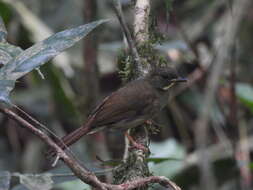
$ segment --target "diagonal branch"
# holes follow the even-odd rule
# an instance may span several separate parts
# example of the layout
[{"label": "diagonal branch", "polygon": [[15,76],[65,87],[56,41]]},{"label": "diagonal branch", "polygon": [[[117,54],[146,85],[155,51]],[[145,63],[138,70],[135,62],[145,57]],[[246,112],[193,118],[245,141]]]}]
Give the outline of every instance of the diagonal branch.
[{"label": "diagonal branch", "polygon": [[145,186],[149,184],[157,183],[167,188],[171,188],[174,190],[181,190],[176,184],[165,177],[161,176],[153,176],[139,179],[117,185],[109,184],[101,182],[96,176],[77,161],[62,150],[48,135],[28,122],[11,110],[7,108],[4,108],[0,107],[0,112],[1,112],[11,119],[15,120],[18,123],[27,129],[32,133],[38,137],[44,142],[56,151],[58,155],[63,161],[72,171],[75,175],[77,177],[83,181],[83,182],[88,184],[98,189],[103,190],[131,190],[136,188]]},{"label": "diagonal branch", "polygon": [[0,112],[4,113],[6,115],[20,124],[31,132],[38,137],[44,142],[56,151],[58,156],[59,156],[72,171],[76,176],[86,183],[103,190],[107,189],[103,186],[102,182],[99,181],[95,175],[82,166],[75,160],[65,153],[49,136],[42,131],[38,129],[19,116],[11,110],[7,108],[0,108]]}]

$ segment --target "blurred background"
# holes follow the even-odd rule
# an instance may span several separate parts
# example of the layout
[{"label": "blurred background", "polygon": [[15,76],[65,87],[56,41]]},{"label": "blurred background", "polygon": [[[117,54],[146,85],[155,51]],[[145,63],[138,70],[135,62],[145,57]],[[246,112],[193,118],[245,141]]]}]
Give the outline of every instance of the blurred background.
[{"label": "blurred background", "polygon": [[[253,50],[253,2],[243,7],[246,1],[232,0],[157,0],[152,2],[150,21],[151,36],[156,42],[154,46],[158,53],[177,68],[180,74],[189,79],[188,84],[175,87],[166,107],[156,120],[159,129],[151,133],[151,141],[150,145],[151,153],[149,161],[150,171],[155,175],[160,175],[168,177],[184,189],[194,190],[201,189],[199,185],[209,178],[205,189],[214,188],[224,190],[252,189],[252,177],[253,163],[251,158],[253,147],[253,66],[251,57]],[[119,72],[119,61],[126,47],[119,22],[115,19],[95,29],[86,38],[45,65],[41,69],[45,79],[36,71],[25,76],[17,83],[12,95],[13,102],[38,120],[59,136],[63,136],[81,125],[86,119],[92,109],[105,97],[122,85],[121,76]],[[25,49],[59,31],[96,20],[107,18],[116,18],[110,1],[82,0],[0,0],[0,13],[6,25],[9,43],[19,46]],[[41,180],[41,189],[51,189],[52,185],[56,189],[89,189],[78,180],[67,176],[69,171],[63,165],[59,164],[56,169],[52,169],[50,161],[46,159],[44,154],[47,148],[41,141],[26,130],[18,127],[16,123],[0,114],[0,189],[6,190],[10,185],[12,189],[31,189],[25,177],[16,178],[19,174],[13,172],[38,174],[49,173],[50,177],[45,174]],[[72,147],[74,154],[90,169],[101,174],[104,179],[110,181],[111,173],[104,171],[112,167],[99,162],[96,156],[104,160],[121,160],[124,152],[124,135],[120,132],[102,132],[82,139]],[[207,108],[206,88],[210,83],[210,77],[218,61],[225,62],[219,71],[220,75],[211,105]],[[133,8],[134,2],[129,0],[122,0],[123,10],[130,28],[133,23]],[[236,27],[230,27],[229,23],[236,19],[235,10],[242,8],[243,15]],[[225,31],[237,30],[232,40],[227,37],[224,42]],[[4,171],[12,172],[11,184],[6,184],[6,176]],[[227,40],[233,41],[230,45],[226,45]],[[220,56],[227,54],[226,60]],[[202,117],[209,117],[205,121]]]}]

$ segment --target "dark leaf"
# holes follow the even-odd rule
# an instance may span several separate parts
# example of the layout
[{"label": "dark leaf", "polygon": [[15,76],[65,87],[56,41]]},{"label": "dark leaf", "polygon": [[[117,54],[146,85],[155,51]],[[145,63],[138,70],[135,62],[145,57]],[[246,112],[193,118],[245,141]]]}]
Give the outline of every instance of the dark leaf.
[{"label": "dark leaf", "polygon": [[148,158],[147,161],[149,162],[153,162],[157,164],[165,161],[182,161],[182,159],[167,157],[168,158],[164,157],[159,157],[161,158],[158,157],[156,158]]}]

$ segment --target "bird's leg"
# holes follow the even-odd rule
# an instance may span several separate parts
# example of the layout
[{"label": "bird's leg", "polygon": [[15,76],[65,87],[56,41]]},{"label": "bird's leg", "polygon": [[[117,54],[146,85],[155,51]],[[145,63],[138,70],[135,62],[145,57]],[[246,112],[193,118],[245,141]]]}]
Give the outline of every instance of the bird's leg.
[{"label": "bird's leg", "polygon": [[125,135],[129,141],[130,143],[131,141],[132,147],[129,148],[136,148],[144,151],[145,152],[149,152],[149,149],[144,146],[143,145],[138,143],[131,137],[127,131],[126,130]]}]

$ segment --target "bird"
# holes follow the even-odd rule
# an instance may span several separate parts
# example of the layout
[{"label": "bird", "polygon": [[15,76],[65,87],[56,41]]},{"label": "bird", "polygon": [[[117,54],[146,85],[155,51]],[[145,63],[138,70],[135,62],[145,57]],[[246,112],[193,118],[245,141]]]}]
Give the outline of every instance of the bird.
[{"label": "bird", "polygon": [[[84,125],[76,129],[62,138],[60,143],[58,143],[61,148],[64,149],[77,141],[82,137],[86,135],[92,134],[105,129],[110,130],[127,130],[131,128],[136,127],[154,118],[167,103],[169,95],[169,90],[174,84],[187,81],[187,79],[180,77],[177,72],[173,67],[159,67],[151,71],[147,75],[131,81],[108,96],[92,111]],[[48,152],[52,152],[52,150]]]}]

